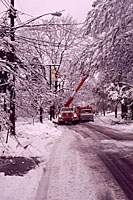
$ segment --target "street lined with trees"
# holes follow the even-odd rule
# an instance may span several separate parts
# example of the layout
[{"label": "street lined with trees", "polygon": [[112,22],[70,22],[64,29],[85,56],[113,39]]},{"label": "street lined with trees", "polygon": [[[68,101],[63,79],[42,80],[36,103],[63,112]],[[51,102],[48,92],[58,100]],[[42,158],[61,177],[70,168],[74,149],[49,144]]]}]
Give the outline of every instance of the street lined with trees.
[{"label": "street lined with trees", "polygon": [[50,12],[34,17],[30,16],[29,20],[22,21],[21,16],[22,12],[15,9],[14,0],[1,0],[1,2],[7,8],[6,12],[0,13],[0,132],[0,197],[4,200],[11,199],[28,200],[32,199],[59,200],[101,200],[105,199],[120,200],[132,200],[133,192],[132,188],[133,184],[133,150],[133,50],[133,0],[94,0],[92,11],[89,11],[84,22],[80,23],[74,20],[72,16],[63,16],[63,10],[58,12]]},{"label": "street lined with trees", "polygon": [[[54,104],[57,107],[62,105],[68,98],[75,88],[81,78],[82,73],[90,74],[83,87],[79,90],[79,95],[75,96],[74,102],[81,104],[84,100],[87,104],[92,104],[95,110],[101,111],[105,114],[106,110],[112,109],[117,115],[117,109],[122,105],[125,115],[130,111],[133,120],[132,97],[133,99],[133,66],[132,61],[133,57],[132,46],[133,37],[132,28],[133,24],[132,15],[133,4],[131,0],[127,1],[123,0],[118,3],[117,0],[107,1],[94,1],[93,8],[88,14],[84,24],[77,23],[69,16],[63,18],[63,13],[58,12],[54,13],[47,13],[40,16],[24,22],[20,22],[19,12],[15,10],[13,3],[15,1],[11,1],[12,7],[1,17],[0,34],[0,40],[1,44],[0,48],[1,86],[1,123],[9,126],[11,133],[15,135],[15,127],[13,131],[12,127],[15,126],[15,120],[20,116],[28,116],[34,118],[39,115],[42,123],[42,117],[49,112],[49,107]],[[52,15],[51,20],[45,19],[45,15]],[[43,15],[44,19],[40,19]],[[8,20],[10,16],[11,21]]]}]

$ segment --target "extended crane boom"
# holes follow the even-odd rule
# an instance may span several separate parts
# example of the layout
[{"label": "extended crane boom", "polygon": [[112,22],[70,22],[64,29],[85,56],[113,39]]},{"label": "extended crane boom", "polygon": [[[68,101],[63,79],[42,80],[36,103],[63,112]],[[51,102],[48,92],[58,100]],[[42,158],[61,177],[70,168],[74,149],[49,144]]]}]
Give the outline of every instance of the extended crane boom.
[{"label": "extended crane boom", "polygon": [[[79,112],[81,109],[79,110],[79,108],[75,106],[70,106],[71,103],[75,95],[83,84],[88,77],[88,74],[85,75],[84,73],[83,76],[84,76],[79,84],[75,90],[69,98],[62,108],[59,109],[58,118],[58,124],[67,123],[65,122],[70,122],[74,124],[78,122],[79,122],[80,118],[80,114]],[[83,115],[81,119],[84,117]],[[83,107],[82,109],[83,110]]]},{"label": "extended crane boom", "polygon": [[88,73],[81,81],[76,89],[72,94],[64,105],[64,107],[69,107],[69,106],[71,103],[75,95],[83,84],[88,77]]}]

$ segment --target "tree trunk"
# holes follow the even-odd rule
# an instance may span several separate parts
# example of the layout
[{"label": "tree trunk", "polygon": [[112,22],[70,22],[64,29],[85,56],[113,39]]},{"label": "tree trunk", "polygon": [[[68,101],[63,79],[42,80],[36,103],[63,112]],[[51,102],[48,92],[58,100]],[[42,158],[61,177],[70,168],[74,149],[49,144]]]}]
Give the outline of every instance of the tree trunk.
[{"label": "tree trunk", "polygon": [[43,115],[43,110],[41,106],[40,108],[40,122],[43,123],[43,118],[42,113]]},{"label": "tree trunk", "polygon": [[133,120],[133,99],[131,102],[130,110],[131,108],[131,120]]},{"label": "tree trunk", "polygon": [[4,98],[4,109],[5,113],[7,110],[7,106],[5,96]]},{"label": "tree trunk", "polygon": [[103,114],[105,117],[105,105],[103,101]]},{"label": "tree trunk", "polygon": [[127,103],[123,104],[121,106],[121,114],[123,120],[126,115],[127,117],[128,110]]},{"label": "tree trunk", "polygon": [[117,104],[115,107],[115,118],[117,118]]}]

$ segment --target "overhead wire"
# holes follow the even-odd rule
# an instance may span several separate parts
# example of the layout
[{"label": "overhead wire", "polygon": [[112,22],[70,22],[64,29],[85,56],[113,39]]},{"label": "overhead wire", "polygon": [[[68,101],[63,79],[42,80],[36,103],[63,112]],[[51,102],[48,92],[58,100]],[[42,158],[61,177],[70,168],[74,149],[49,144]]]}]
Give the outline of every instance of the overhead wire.
[{"label": "overhead wire", "polygon": [[0,11],[0,15],[4,13],[5,15],[6,11],[2,11],[1,13]]},{"label": "overhead wire", "polygon": [[[15,8],[14,10],[14,8],[8,0],[1,0],[1,1],[6,7],[8,10],[10,8],[13,13],[14,13]],[[18,10],[16,11],[19,13],[21,13],[29,16],[32,17],[32,16],[22,12]],[[20,3],[19,2],[19,4],[20,4]]]},{"label": "overhead wire", "polygon": [[[60,13],[64,11],[64,10],[61,11],[54,13],[49,12],[51,13],[46,13],[36,17],[33,17],[32,19],[26,20],[28,21],[21,23],[23,24],[18,25],[20,26],[16,28],[19,28],[24,27],[26,25],[36,20],[40,19],[40,18],[48,15],[52,15],[52,17],[50,21],[54,20],[53,19],[56,15],[56,13]],[[58,15],[57,14],[57,16],[58,16]],[[60,16],[60,15],[59,14],[59,16]]]},{"label": "overhead wire", "polygon": [[[16,36],[17,38],[30,43],[34,45],[48,46],[51,45],[55,46],[57,45],[58,47],[59,43],[52,43],[48,41],[41,40],[33,39],[27,37],[21,36]],[[32,26],[36,26],[38,27],[42,26],[55,25],[59,26],[64,25],[62,26],[73,25],[80,25],[84,23],[76,23],[74,24],[47,24],[43,25],[45,24],[36,25],[32,25]],[[10,6],[11,10],[14,10],[14,7],[11,6],[8,0],[3,0],[5,1],[1,0],[7,8],[7,6]],[[63,47],[66,46],[62,44],[61,46]],[[19,12],[23,13],[21,11],[17,11]],[[44,44],[44,42],[46,43],[48,44]],[[30,25],[29,27],[31,27]],[[15,28],[17,28],[16,26]],[[21,23],[20,24],[21,26]]]},{"label": "overhead wire", "polygon": [[7,9],[9,9],[8,5],[6,4],[4,0],[0,0]]},{"label": "overhead wire", "polygon": [[6,4],[11,10],[13,12],[14,12],[14,8],[11,3],[7,0],[4,0]]},{"label": "overhead wire", "polygon": [[[38,43],[38,42],[31,40],[31,38],[27,38],[23,36],[15,36],[19,41],[19,43],[23,43],[22,42],[24,43],[27,42],[31,44],[32,45],[33,43],[34,46],[39,44]],[[21,5],[19,0],[18,1],[19,5],[22,11],[21,11],[18,10],[17,14],[18,12],[17,19],[18,23],[19,21],[18,25],[21,24],[22,24],[22,22],[19,16],[20,13],[24,15],[24,16],[26,20],[26,16],[25,15],[32,17],[34,16],[32,16],[27,14],[23,12],[22,13],[23,9]],[[30,37],[31,35],[31,34],[29,30],[28,30]],[[39,45],[41,45],[40,43]],[[20,41],[21,39],[21,42]]]},{"label": "overhead wire", "polygon": [[[6,13],[10,12],[12,15],[15,15],[15,9],[14,8],[8,0],[0,0],[7,9]],[[6,16],[4,20],[8,19],[7,18],[7,16]],[[5,28],[6,28],[6,27],[5,26]]]},{"label": "overhead wire", "polygon": [[[29,37],[31,38],[20,35],[15,35],[15,36],[17,40],[18,41],[15,41],[20,43],[20,40],[30,43],[34,45],[39,45],[47,47],[48,46],[53,46],[58,47],[59,45],[60,43],[60,46],[61,47],[67,46],[65,45],[67,44],[62,44],[61,45],[60,42],[57,43],[44,40],[37,39],[33,38]],[[75,45],[76,47],[78,45],[78,41]],[[79,44],[81,43],[80,41]],[[47,44],[44,44],[45,43]]]},{"label": "overhead wire", "polygon": [[10,5],[9,1],[5,0],[4,0],[5,4],[9,6]]},{"label": "overhead wire", "polygon": [[34,17],[31,15],[26,13],[19,10],[18,9],[18,13],[23,14],[21,15],[26,15],[30,17]]},{"label": "overhead wire", "polygon": [[[11,11],[14,11],[14,8],[8,0],[0,0],[6,7],[7,8],[9,9],[10,7]],[[30,17],[34,17],[33,16],[23,12],[19,10],[16,11],[19,13],[24,14]],[[21,8],[22,10],[22,6],[21,6],[19,1],[18,1]]]},{"label": "overhead wire", "polygon": [[[34,24],[30,25],[26,25],[19,27],[20,26],[16,27],[15,28],[15,29],[24,28],[28,28],[41,27],[47,26],[48,24]],[[52,23],[50,24],[49,25],[50,26],[54,26],[52,25],[61,26],[69,26],[74,25],[79,26],[77,25],[82,25],[85,23],[72,23],[74,24],[70,23],[68,23],[64,24],[66,23],[62,24]]]},{"label": "overhead wire", "polygon": [[14,12],[14,8],[8,0],[1,0],[1,2],[5,5],[8,10],[10,9],[13,13]]},{"label": "overhead wire", "polygon": [[[26,37],[22,36],[16,36],[18,35],[14,36],[18,39],[20,39],[30,43],[39,45],[44,46],[50,46],[48,45],[58,46],[59,44],[60,43],[56,43],[48,41],[40,40]],[[63,47],[66,45],[61,44],[63,45],[59,45]],[[47,44],[44,44],[45,43]]]},{"label": "overhead wire", "polygon": [[19,6],[22,11],[18,10],[17,11],[17,16],[16,20],[18,21],[18,25],[23,23],[22,22],[22,21],[19,15],[19,14],[24,15],[25,20],[26,20],[26,16],[32,17],[34,17],[26,13],[22,12],[23,10],[23,9],[19,0],[17,1],[19,5]]},{"label": "overhead wire", "polygon": [[31,41],[29,38],[25,38],[20,36],[16,36],[17,39],[19,39],[19,41],[16,41],[20,43],[20,39],[24,41],[28,42],[34,45],[37,45],[48,46],[48,44],[46,45],[42,44],[44,43],[39,43],[37,40],[35,41],[31,39]]}]

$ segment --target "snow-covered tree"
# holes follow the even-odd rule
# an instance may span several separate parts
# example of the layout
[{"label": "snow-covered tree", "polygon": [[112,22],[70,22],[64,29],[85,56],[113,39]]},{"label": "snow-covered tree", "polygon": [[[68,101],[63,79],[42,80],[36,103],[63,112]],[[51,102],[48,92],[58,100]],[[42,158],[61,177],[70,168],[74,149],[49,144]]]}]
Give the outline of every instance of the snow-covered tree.
[{"label": "snow-covered tree", "polygon": [[[73,68],[72,63],[73,58],[75,58],[79,52],[79,48],[81,41],[82,36],[80,33],[82,29],[78,28],[76,23],[71,17],[67,17],[59,20],[52,19],[50,22],[46,21],[41,21],[44,23],[35,23],[28,27],[24,27],[22,31],[18,31],[16,38],[17,46],[16,44],[17,53],[18,57],[22,60],[25,65],[25,76],[29,79],[35,72],[35,76],[39,78],[37,79],[43,78],[44,82],[39,88],[45,88],[43,92],[41,91],[44,97],[43,99],[48,100],[45,102],[48,102],[49,97],[48,93],[50,92],[50,64],[52,71],[55,71],[55,75],[52,74],[52,77],[55,76],[51,86],[52,93],[56,93],[56,98],[60,99],[60,102],[65,100],[64,99],[67,95],[62,92],[65,91],[71,90],[71,86],[66,84],[66,79],[70,81],[70,71],[72,72],[71,68]],[[34,59],[39,60],[35,63],[32,63]],[[54,101],[54,97],[49,98]],[[37,89],[36,92],[37,95]],[[30,39],[29,37],[30,34]],[[26,53],[25,51],[26,48]]]},{"label": "snow-covered tree", "polygon": [[96,68],[97,64],[100,71],[104,72],[106,82],[108,82],[115,78],[114,77],[120,81],[125,81],[129,83],[133,83],[132,75],[133,73],[133,41],[133,34],[132,30],[133,24],[133,19],[132,14],[133,8],[133,4],[132,0],[120,0],[122,1],[114,0],[98,0],[93,3],[94,9],[88,13],[86,20],[86,28],[85,32],[88,36],[92,36],[95,42],[97,40],[97,48],[96,57],[97,63],[95,66]]},{"label": "snow-covered tree", "polygon": [[[76,57],[79,52],[78,49],[80,44],[81,36],[80,34],[81,30],[77,26],[76,22],[70,17],[66,17],[59,20],[53,19],[49,21],[45,20],[46,21],[41,20],[41,25],[39,21],[26,26],[16,26],[15,33],[15,41],[13,43],[15,50],[15,57],[17,68],[16,72],[12,72],[15,77],[16,86],[15,90],[16,94],[16,112],[17,116],[26,116],[24,115],[35,117],[40,111],[42,108],[46,113],[50,105],[54,103],[61,102],[65,103],[65,98],[63,98],[68,96],[63,91],[71,90],[71,86],[66,84],[66,79],[70,81],[70,71],[72,66],[71,64],[74,57]],[[6,44],[5,51],[10,52],[10,45],[11,43],[9,35],[3,38],[2,37],[2,42],[6,40]],[[51,73],[52,79],[52,83],[50,88],[50,70],[55,71],[55,75]]]},{"label": "snow-covered tree", "polygon": [[[98,74],[98,78],[99,80],[92,89],[94,94],[97,96],[98,94],[96,91],[101,91],[99,94],[105,94],[106,98],[108,97],[105,90],[112,83],[117,82],[118,84],[122,82],[133,85],[133,42],[133,31],[132,33],[133,21],[132,13],[133,9],[133,4],[132,0],[123,0],[119,1],[115,0],[96,0],[93,5],[94,8],[88,13],[85,24],[83,27],[84,31],[84,37],[87,43],[79,57],[78,63],[83,66],[83,70],[89,72],[90,78],[96,74]],[[102,100],[101,95],[96,100],[99,102]],[[111,103],[109,98],[105,100]],[[104,86],[104,91],[102,90]]]}]

